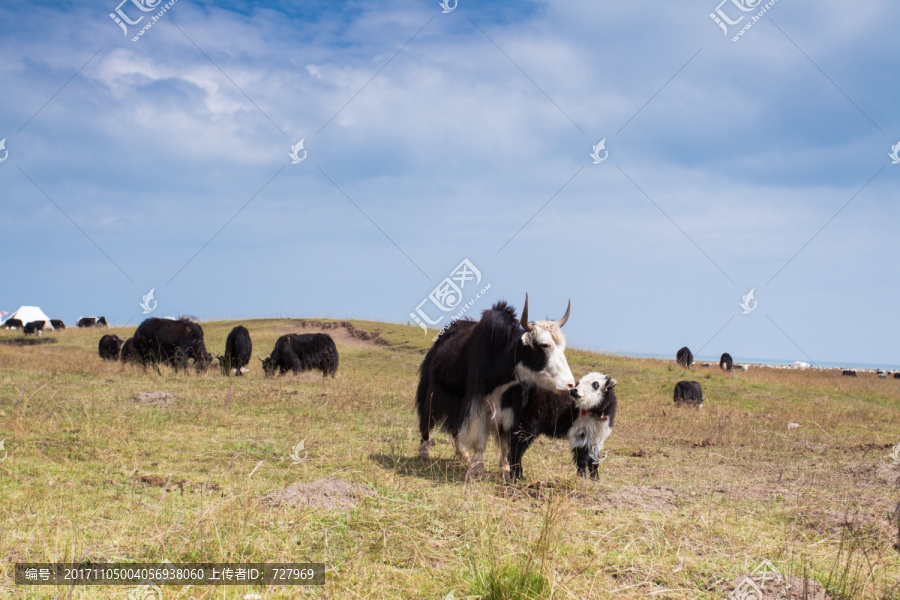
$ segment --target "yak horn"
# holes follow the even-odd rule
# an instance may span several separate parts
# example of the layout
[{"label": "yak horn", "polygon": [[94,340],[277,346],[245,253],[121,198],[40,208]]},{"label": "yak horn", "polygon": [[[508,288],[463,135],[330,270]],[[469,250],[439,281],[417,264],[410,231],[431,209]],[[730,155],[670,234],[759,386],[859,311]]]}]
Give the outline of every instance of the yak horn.
[{"label": "yak horn", "polygon": [[569,300],[567,310],[563,317],[558,321],[557,320],[558,325],[560,328],[564,326],[568,319],[570,315],[571,307],[571,300]]},{"label": "yak horn", "polygon": [[528,294],[526,291],[526,297],[521,319],[521,324],[526,331],[533,331],[533,325],[528,322],[528,305],[529,301],[528,298]]},{"label": "yak horn", "polygon": [[257,355],[258,360],[263,361],[264,361],[264,359],[259,357],[259,355]]}]

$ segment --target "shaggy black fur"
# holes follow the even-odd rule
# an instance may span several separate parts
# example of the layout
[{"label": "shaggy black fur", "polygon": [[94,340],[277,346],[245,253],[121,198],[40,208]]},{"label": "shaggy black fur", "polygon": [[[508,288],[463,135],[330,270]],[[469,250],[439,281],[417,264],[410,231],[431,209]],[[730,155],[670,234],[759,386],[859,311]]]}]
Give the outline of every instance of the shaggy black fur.
[{"label": "shaggy black fur", "polygon": [[682,402],[699,406],[703,405],[703,398],[701,384],[695,381],[680,381],[675,386],[673,398],[675,404]]},{"label": "shaggy black fur", "polygon": [[57,319],[51,319],[50,322],[52,326],[55,330],[65,330],[66,328],[64,321]]},{"label": "shaggy black fur", "polygon": [[543,348],[533,348],[522,343],[523,329],[517,318],[515,309],[501,300],[490,309],[483,311],[480,321],[460,320],[453,323],[446,329],[426,355],[420,368],[420,378],[416,395],[416,405],[422,442],[428,442],[431,429],[437,426],[454,437],[459,434],[474,402],[480,402],[495,389],[516,379],[515,366],[520,363],[534,371],[542,371],[547,365],[548,358]]},{"label": "shaggy black fur", "polygon": [[108,334],[101,337],[98,344],[98,352],[101,359],[111,361],[115,361],[118,359],[121,346],[123,342],[118,336]]},{"label": "shaggy black fur", "polygon": [[6,321],[4,325],[8,330],[11,329],[23,328],[24,326],[23,322],[19,319],[15,318],[11,318]]},{"label": "shaggy black fur", "polygon": [[[601,421],[605,420],[612,430],[617,409],[617,400],[614,389],[614,381],[604,391],[603,401],[600,405],[583,412],[579,407],[575,389],[568,393],[546,391],[531,385],[510,387],[502,396],[501,409],[511,409],[515,414],[510,442],[509,460],[511,477],[514,481],[522,477],[522,456],[539,435],[560,439],[569,439],[569,433],[579,416],[588,416]],[[589,473],[592,478],[597,478],[599,463],[596,456],[591,456],[592,440],[587,439],[581,431],[572,448],[572,455],[579,475],[585,476]]]},{"label": "shaggy black fur", "polygon": [[729,371],[733,370],[733,361],[731,355],[728,353],[722,353],[720,360],[719,365],[722,370]]},{"label": "shaggy black fur", "polygon": [[139,357],[134,347],[134,337],[128,337],[122,344],[120,351],[120,358],[123,363],[135,363],[139,362]]},{"label": "shaggy black fur", "polygon": [[262,359],[262,366],[267,376],[274,374],[276,369],[282,374],[290,370],[296,375],[299,371],[314,370],[322,370],[323,377],[330,374],[334,378],[338,368],[339,360],[337,349],[332,338],[326,334],[316,333],[314,334],[289,334],[281,336],[277,341],[273,350],[269,357]]},{"label": "shaggy black fur", "polygon": [[159,374],[159,363],[169,364],[177,370],[181,368],[186,369],[190,359],[194,360],[197,371],[207,369],[212,357],[206,351],[202,327],[198,324],[190,321],[155,318],[149,318],[140,324],[134,335],[134,349],[141,363],[154,365]]},{"label": "shaggy black fur", "polygon": [[678,350],[676,356],[676,360],[679,365],[686,369],[690,368],[693,362],[693,356],[689,348],[685,346]]},{"label": "shaggy black fur", "polygon": [[238,325],[232,329],[226,340],[225,347],[225,352],[223,356],[217,357],[225,375],[229,376],[232,369],[236,369],[236,376],[242,376],[242,367],[246,366],[249,362],[252,354],[252,342],[248,331],[244,326]]}]

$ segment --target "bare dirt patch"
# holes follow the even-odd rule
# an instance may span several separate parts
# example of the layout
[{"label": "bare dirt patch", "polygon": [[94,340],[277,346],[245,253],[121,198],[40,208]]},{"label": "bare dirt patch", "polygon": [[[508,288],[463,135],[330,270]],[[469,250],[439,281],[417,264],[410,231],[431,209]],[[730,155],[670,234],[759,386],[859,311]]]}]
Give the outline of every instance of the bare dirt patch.
[{"label": "bare dirt patch", "polygon": [[164,408],[174,403],[177,398],[176,395],[168,392],[140,392],[132,397],[135,402],[136,402],[155,407]]},{"label": "bare dirt patch", "polygon": [[669,487],[655,486],[633,485],[606,494],[600,493],[595,498],[595,504],[597,512],[601,513],[616,509],[627,508],[636,509],[642,511],[667,511],[673,509],[678,493]]},{"label": "bare dirt patch", "polygon": [[190,482],[185,479],[166,478],[156,475],[133,476],[133,480],[136,485],[165,488],[166,492],[171,492],[177,489],[183,494],[186,486],[191,493],[198,491],[216,491],[220,490],[220,486],[214,483],[198,484]]},{"label": "bare dirt patch", "polygon": [[363,497],[374,496],[375,492],[366,485],[353,483],[333,477],[328,477],[306,483],[290,486],[281,491],[273,492],[262,497],[260,502],[270,506],[305,507],[322,509],[326,510],[341,509],[345,510],[355,507]]},{"label": "bare dirt patch", "polygon": [[379,334],[357,328],[351,323],[346,321],[336,322],[327,322],[315,320],[295,320],[292,327],[282,329],[286,333],[325,333],[331,336],[336,343],[352,347],[363,348],[387,345],[387,341],[381,338]]}]

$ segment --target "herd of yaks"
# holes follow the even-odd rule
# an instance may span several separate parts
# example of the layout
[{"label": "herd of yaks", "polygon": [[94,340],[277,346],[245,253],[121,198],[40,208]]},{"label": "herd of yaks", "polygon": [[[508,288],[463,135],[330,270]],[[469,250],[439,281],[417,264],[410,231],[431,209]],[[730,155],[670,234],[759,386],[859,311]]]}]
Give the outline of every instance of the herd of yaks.
[{"label": "herd of yaks", "polygon": [[[107,334],[102,336],[98,344],[98,353],[101,359],[141,365],[145,368],[151,365],[159,372],[159,364],[171,365],[175,370],[186,369],[192,360],[196,371],[205,372],[215,358],[226,377],[234,371],[239,377],[250,361],[252,353],[252,342],[248,329],[241,325],[234,327],[227,337],[223,355],[211,355],[206,349],[203,330],[199,323],[191,319],[148,318],[139,325],[132,336],[124,340],[115,335]],[[321,371],[323,376],[335,376],[340,361],[335,343],[329,335],[320,333],[305,334],[286,334],[278,338],[272,351],[267,358],[259,358],[266,375],[313,370]]]},{"label": "herd of yaks", "polygon": [[[484,471],[483,455],[489,437],[496,440],[500,449],[500,469],[504,476],[516,479],[522,476],[522,455],[539,435],[568,439],[578,474],[597,478],[601,452],[613,426],[618,403],[615,392],[616,380],[600,372],[587,373],[576,383],[565,356],[565,337],[560,331],[571,313],[571,301],[562,319],[528,321],[528,294],[519,320],[514,309],[503,300],[483,312],[480,320],[458,319],[442,331],[421,364],[415,402],[421,436],[419,457],[428,461],[431,429],[439,428],[452,436],[458,457],[474,472]],[[202,327],[192,318],[148,318],[125,341],[109,333],[101,338],[97,348],[100,358],[155,367],[158,373],[160,363],[185,370],[191,360],[198,371],[206,371],[215,357],[224,374],[241,374],[251,358],[252,344],[248,329],[238,324],[228,335],[223,355],[212,355],[206,351]],[[268,358],[259,358],[266,375],[315,370],[334,377],[340,360],[333,339],[325,333],[287,334],[279,337]],[[678,381],[673,392],[675,405],[703,406],[702,385],[695,381]],[[689,370],[694,357],[686,346],[676,352],[676,363]],[[723,353],[718,366],[727,372],[748,367],[735,365],[729,353]],[[108,326],[104,317],[79,319],[78,327]],[[843,376],[856,376],[856,371],[844,370]],[[879,369],[879,378],[888,375]]]},{"label": "herd of yaks", "polygon": [[[9,330],[22,329],[24,335],[42,335],[47,322],[43,320],[30,321],[24,324],[20,319],[15,318],[11,318],[4,322],[2,326]],[[99,317],[80,317],[77,322],[77,327],[81,328],[94,327],[109,327],[105,316]],[[53,330],[65,330],[66,326],[63,320],[55,319],[50,319],[50,325]]]}]

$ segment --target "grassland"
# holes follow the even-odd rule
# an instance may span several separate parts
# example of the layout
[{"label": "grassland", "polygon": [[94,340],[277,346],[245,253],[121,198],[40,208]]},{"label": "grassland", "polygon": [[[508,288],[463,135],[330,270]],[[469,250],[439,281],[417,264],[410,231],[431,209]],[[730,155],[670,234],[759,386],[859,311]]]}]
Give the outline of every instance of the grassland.
[{"label": "grassland", "polygon": [[[418,366],[430,341],[419,328],[353,320],[355,327],[380,334],[387,344],[337,339],[342,362],[334,380],[311,374],[264,379],[256,360],[245,378],[152,371],[98,360],[99,329],[50,333],[58,343],[28,347],[0,345],[0,433],[7,455],[0,465],[0,562],[9,576],[16,562],[136,561],[323,562],[330,567],[323,587],[166,587],[165,598],[240,598],[256,592],[266,599],[315,598],[725,598],[739,579],[766,558],[786,575],[818,582],[836,599],[900,599],[900,557],[896,525],[887,515],[900,501],[900,471],[888,455],[900,439],[900,379],[842,378],[839,372],[757,369],[731,374],[697,366],[689,376],[669,362],[568,351],[575,377],[597,369],[618,379],[619,412],[597,483],[577,478],[565,441],[543,440],[526,453],[524,482],[508,486],[499,478],[495,446],[484,478],[472,479],[454,459],[449,438],[438,433],[430,464],[417,460],[418,435],[412,406]],[[329,476],[373,491],[354,508],[272,507],[259,499],[286,486]],[[65,588],[15,587],[8,576],[0,582],[0,595],[12,598],[127,598],[129,589],[114,587]],[[296,320],[247,321],[256,353],[267,354],[278,335],[300,329]],[[675,382],[687,378],[701,381],[707,401],[703,410],[673,408],[670,395]],[[203,323],[209,349],[220,352],[233,322]],[[178,399],[165,409],[132,400],[141,391],[168,391]],[[303,439],[307,458],[294,465],[288,453]],[[3,330],[0,340],[21,337]],[[134,329],[112,330],[124,338]]]}]

